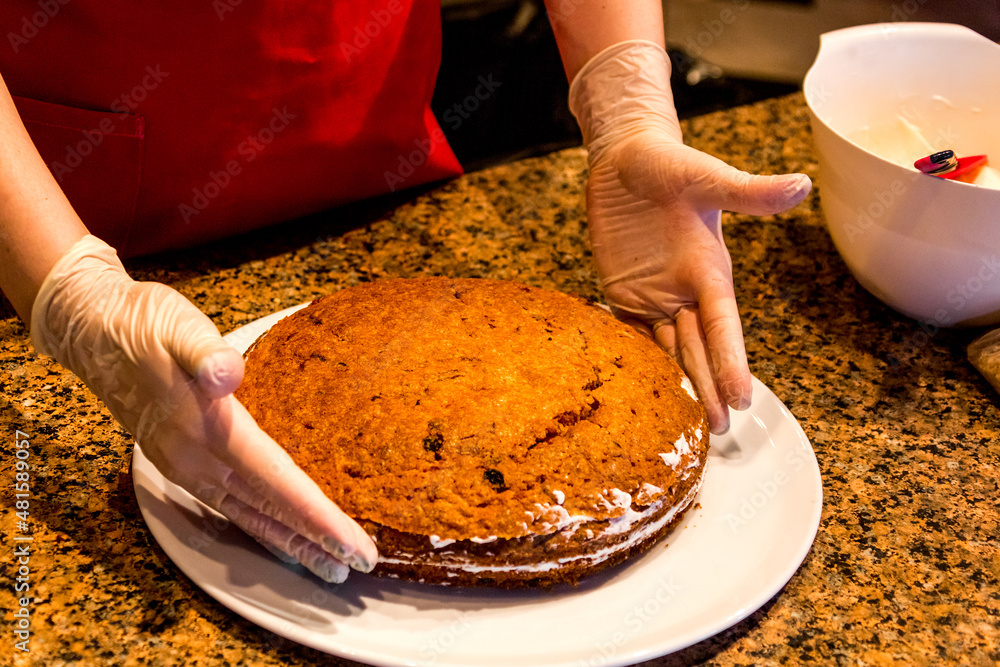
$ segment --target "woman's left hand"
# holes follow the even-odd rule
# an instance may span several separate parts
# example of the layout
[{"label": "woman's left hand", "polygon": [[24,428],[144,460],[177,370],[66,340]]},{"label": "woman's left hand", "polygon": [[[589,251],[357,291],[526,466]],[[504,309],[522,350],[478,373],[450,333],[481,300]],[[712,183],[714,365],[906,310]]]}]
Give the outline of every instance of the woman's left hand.
[{"label": "woman's left hand", "polygon": [[619,317],[646,325],[659,343],[680,363],[692,380],[706,408],[713,433],[726,432],[729,424],[728,406],[741,410],[750,405],[751,381],[733,282],[731,259],[722,235],[721,209],[757,215],[777,213],[802,201],[812,185],[805,175],[759,176],[747,174],[688,146],[656,128],[639,131],[606,148],[592,163],[587,192],[589,228],[597,270],[609,304]]},{"label": "woman's left hand", "polygon": [[645,40],[631,40],[611,46],[587,62],[571,84],[570,104],[581,125],[588,150],[590,172],[587,191],[589,229],[597,271],[609,305],[619,317],[642,325],[680,364],[692,380],[706,408],[713,433],[725,432],[729,425],[728,406],[739,409],[750,406],[751,381],[733,283],[732,263],[722,235],[721,209],[756,215],[777,213],[801,202],[811,189],[811,181],[803,174],[755,176],[734,168],[716,158],[684,145],[670,89],[670,61],[662,46]]}]

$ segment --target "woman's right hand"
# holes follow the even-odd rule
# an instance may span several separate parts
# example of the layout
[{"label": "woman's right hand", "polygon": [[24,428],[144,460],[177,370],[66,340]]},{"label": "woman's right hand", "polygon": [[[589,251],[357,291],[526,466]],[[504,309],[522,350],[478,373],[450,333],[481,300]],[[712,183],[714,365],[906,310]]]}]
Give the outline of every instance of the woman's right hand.
[{"label": "woman's right hand", "polygon": [[164,284],[134,281],[127,275],[114,250],[95,237],[84,236],[56,263],[39,290],[31,315],[31,337],[37,350],[51,355],[76,374],[102,399],[118,422],[135,436],[141,450],[165,477],[222,514],[278,556],[296,560],[327,582],[344,582],[351,567],[367,573],[377,564],[377,548],[362,528],[335,505],[274,440],[259,428],[252,417],[232,394],[243,378],[243,360],[239,353],[222,339],[213,323],[184,297]]}]

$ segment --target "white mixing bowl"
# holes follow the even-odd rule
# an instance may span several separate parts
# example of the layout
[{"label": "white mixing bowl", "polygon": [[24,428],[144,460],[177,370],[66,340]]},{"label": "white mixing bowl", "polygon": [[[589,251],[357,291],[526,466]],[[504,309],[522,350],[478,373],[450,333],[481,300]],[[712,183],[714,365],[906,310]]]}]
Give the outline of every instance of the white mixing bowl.
[{"label": "white mixing bowl", "polygon": [[937,150],[952,149],[957,156],[988,155],[994,168],[1000,168],[1000,46],[966,28],[946,23],[896,23],[860,26],[823,34],[818,56],[803,82],[820,166],[818,188],[827,225],[837,249],[858,281],[870,292],[897,311],[939,327],[1000,323],[1000,189],[948,180],[922,174],[912,167],[912,161]]}]

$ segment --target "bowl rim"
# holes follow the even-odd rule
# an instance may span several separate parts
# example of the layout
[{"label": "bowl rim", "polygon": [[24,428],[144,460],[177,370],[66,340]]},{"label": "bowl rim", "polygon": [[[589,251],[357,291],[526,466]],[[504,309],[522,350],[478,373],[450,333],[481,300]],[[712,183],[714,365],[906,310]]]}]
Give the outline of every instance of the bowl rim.
[{"label": "bowl rim", "polygon": [[[981,41],[1000,50],[1000,44],[992,41],[969,27],[953,23],[931,22],[882,22],[840,28],[822,33],[819,38],[820,45],[814,60],[803,78],[802,89],[811,121],[820,124],[839,140],[905,175],[920,174],[919,170],[901,165],[878,154],[856,143],[830,124],[814,103],[818,86],[812,80],[818,70],[824,47],[836,48],[837,44],[860,37],[881,36],[904,36],[936,34],[943,36],[961,36]],[[949,179],[938,178],[935,180],[950,184],[943,187],[962,187],[994,192],[1000,192],[997,188]]]}]

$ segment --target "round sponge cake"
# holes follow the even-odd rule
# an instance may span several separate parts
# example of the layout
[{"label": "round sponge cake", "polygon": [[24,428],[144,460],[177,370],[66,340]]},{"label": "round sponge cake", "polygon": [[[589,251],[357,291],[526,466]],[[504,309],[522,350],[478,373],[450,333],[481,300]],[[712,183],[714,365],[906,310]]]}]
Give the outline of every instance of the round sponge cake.
[{"label": "round sponge cake", "polygon": [[346,513],[358,521],[373,537],[381,554],[374,573],[433,583],[514,587],[572,582],[648,548],[671,529],[696,497],[706,461],[709,432],[705,411],[678,365],[654,343],[600,307],[565,294],[502,280],[421,278],[368,283],[324,297],[273,326],[247,353],[245,380],[236,395],[260,424]]}]

